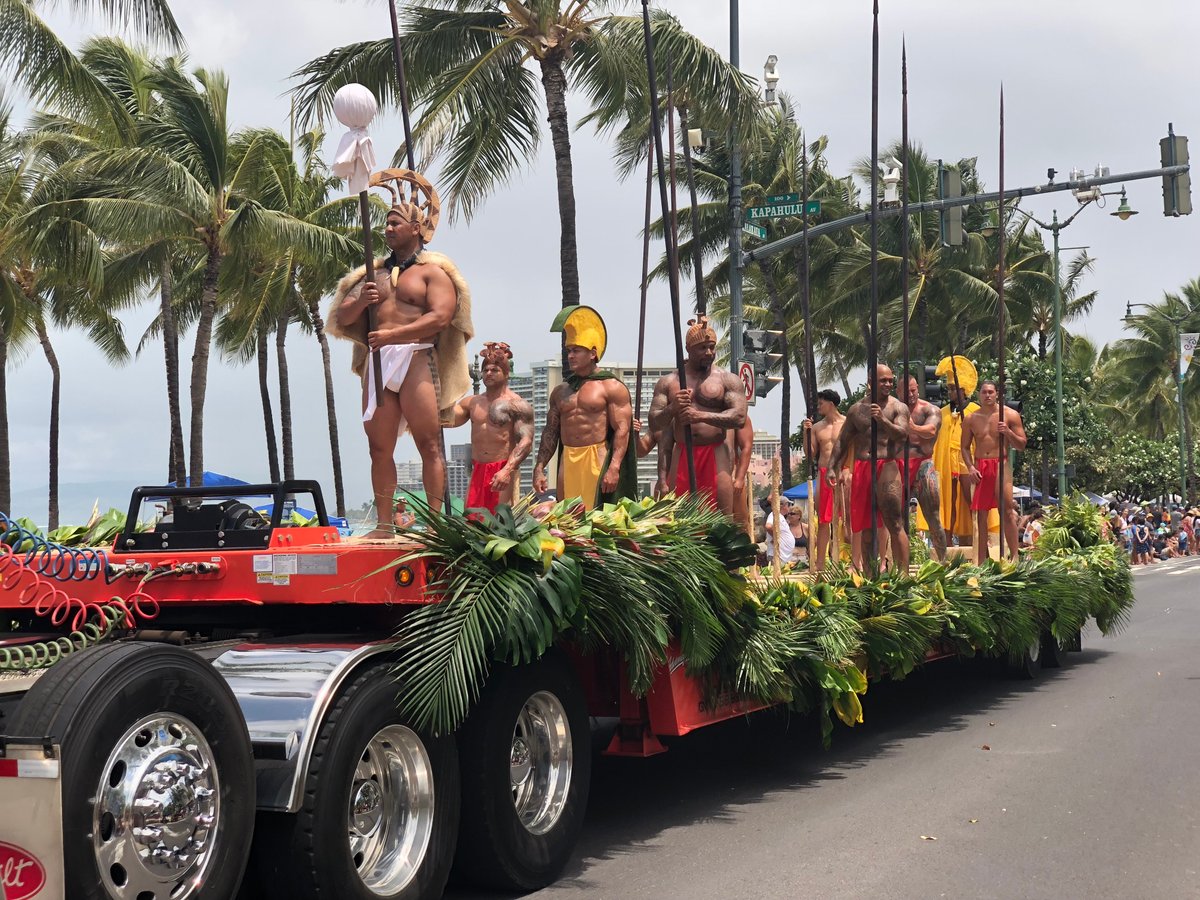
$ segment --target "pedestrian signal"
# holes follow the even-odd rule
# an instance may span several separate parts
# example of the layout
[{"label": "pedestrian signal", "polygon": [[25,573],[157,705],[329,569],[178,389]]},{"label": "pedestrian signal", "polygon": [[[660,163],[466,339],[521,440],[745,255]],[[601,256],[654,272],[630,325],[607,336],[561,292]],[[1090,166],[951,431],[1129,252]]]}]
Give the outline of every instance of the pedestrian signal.
[{"label": "pedestrian signal", "polygon": [[778,369],[784,357],[783,331],[774,330],[758,330],[748,329],[743,332],[743,360],[750,363],[754,368],[755,378],[755,395],[760,398],[765,397],[775,385],[783,380],[781,376],[767,374]]}]

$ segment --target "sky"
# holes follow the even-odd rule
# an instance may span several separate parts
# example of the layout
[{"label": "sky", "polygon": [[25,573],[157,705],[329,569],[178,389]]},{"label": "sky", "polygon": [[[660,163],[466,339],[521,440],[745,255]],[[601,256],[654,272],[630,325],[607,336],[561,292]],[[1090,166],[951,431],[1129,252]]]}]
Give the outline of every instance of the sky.
[{"label": "sky", "polygon": [[[908,41],[910,136],[934,158],[979,157],[979,170],[990,190],[998,183],[998,97],[1003,83],[1006,113],[1006,186],[1041,184],[1052,166],[1062,181],[1073,167],[1108,166],[1114,174],[1159,167],[1158,142],[1173,121],[1176,133],[1196,136],[1200,57],[1185,46],[1200,30],[1200,6],[1169,0],[1148,0],[1132,5],[1111,0],[951,4],[932,0],[881,0],[880,146],[900,137],[900,39]],[[552,152],[547,135],[523,174],[491,198],[471,222],[443,220],[431,248],[452,255],[472,285],[476,342],[502,339],[514,347],[516,372],[557,354],[558,338],[547,330],[560,301],[557,212]],[[124,506],[130,487],[166,480],[167,416],[161,344],[151,342],[131,364],[112,369],[79,333],[54,334],[63,372],[62,443],[63,522],[83,520],[97,496],[103,506]],[[293,0],[285,13],[267,0],[198,0],[175,6],[193,64],[229,73],[231,124],[288,129],[290,72],[337,45],[389,34],[386,7],[378,3]],[[768,54],[779,56],[780,89],[791,95],[808,135],[828,134],[831,169],[844,172],[870,150],[871,4],[865,0],[818,3],[741,2],[741,68],[759,78]],[[1160,180],[1129,183],[1129,201],[1141,214],[1124,223],[1106,214],[1117,207],[1086,209],[1062,236],[1063,247],[1088,246],[1097,263],[1083,290],[1098,290],[1097,306],[1077,329],[1101,344],[1119,338],[1125,302],[1151,302],[1200,275],[1200,215],[1170,220],[1163,216]],[[636,176],[623,184],[609,174],[610,145],[605,138],[587,129],[572,132],[582,299],[601,310],[609,324],[609,362],[635,360],[644,183]],[[256,482],[268,478],[256,369],[213,358],[210,364],[205,447],[206,468]],[[30,504],[12,512],[44,520],[50,371],[37,348],[9,366],[8,391],[14,502]],[[333,491],[319,351],[315,339],[294,331],[288,341],[298,477],[321,480],[331,504]],[[335,340],[333,354],[347,502],[354,508],[370,496],[367,450],[359,415],[359,384],[349,372],[350,347]],[[691,30],[722,53],[729,53],[728,0],[688,0],[664,4]],[[669,297],[664,284],[651,286],[646,363],[670,363]],[[1078,205],[1068,192],[1025,201],[1022,208],[1047,221],[1055,207],[1063,219]],[[401,141],[399,117],[381,114],[371,126],[381,160]],[[70,42],[111,30],[100,20],[70,20],[57,13],[49,19]],[[780,393],[777,389],[751,411],[757,427],[779,433]],[[135,346],[153,313],[150,305],[125,317],[127,338]],[[181,347],[186,428],[190,334]],[[587,111],[582,97],[571,95],[567,105],[574,121]],[[407,437],[397,449],[397,460],[417,458]],[[448,444],[470,440],[465,429],[447,434]],[[802,400],[795,391],[791,421],[802,417]]]}]

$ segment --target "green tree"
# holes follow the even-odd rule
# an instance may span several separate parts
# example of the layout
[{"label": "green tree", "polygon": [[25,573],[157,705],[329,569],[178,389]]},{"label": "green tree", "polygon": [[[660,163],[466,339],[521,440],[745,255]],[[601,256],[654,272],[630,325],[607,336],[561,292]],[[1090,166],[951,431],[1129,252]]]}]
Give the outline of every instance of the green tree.
[{"label": "green tree", "polygon": [[[4,0],[0,5],[0,71],[7,72],[26,88],[34,100],[78,111],[87,108],[108,118],[111,123],[129,124],[122,107],[88,67],[64,44],[38,13],[38,8],[47,6],[32,0]],[[95,3],[84,0],[70,0],[66,5],[72,12],[79,13],[98,8],[110,22],[121,25],[141,37],[162,41],[172,47],[182,47],[183,39],[167,0],[105,0]]]},{"label": "green tree", "polygon": [[[320,309],[320,298],[332,292],[339,278],[356,259],[346,254],[311,258],[293,248],[283,256],[269,255],[240,268],[243,279],[231,288],[227,311],[218,328],[218,342],[226,352],[245,358],[251,352],[257,357],[273,477],[277,477],[278,463],[271,451],[275,432],[269,422],[271,410],[266,381],[266,336],[274,330],[277,362],[284,478],[294,478],[293,428],[285,340],[291,323],[315,336],[321,350],[325,383],[326,407],[337,514],[345,516],[345,501],[329,348]],[[284,212],[310,224],[317,225],[351,237],[356,231],[358,208],[352,197],[332,195],[341,182],[331,176],[319,153],[325,135],[319,130],[306,131],[298,140],[299,161],[283,137],[268,129],[243,132],[235,142],[235,155],[240,156],[260,141],[268,148],[267,163],[259,169],[259,180],[247,185],[247,193],[266,208]]]},{"label": "green tree", "polygon": [[351,254],[354,246],[335,231],[302,221],[288,213],[267,208],[246,194],[246,185],[256,181],[270,154],[265,141],[255,141],[235,163],[227,121],[228,81],[221,72],[201,69],[188,73],[181,59],[171,58],[156,64],[151,75],[152,87],[160,102],[140,126],[140,140],[136,146],[97,149],[78,158],[68,175],[80,184],[83,198],[72,202],[66,212],[79,217],[118,246],[135,251],[169,242],[173,276],[174,306],[190,304],[195,311],[196,333],[191,369],[191,414],[188,469],[195,480],[204,470],[203,432],[208,367],[221,280],[228,260],[235,273],[240,264],[271,254],[282,257],[293,251],[309,256]]},{"label": "green tree", "polygon": [[[560,224],[560,268],[563,306],[580,303],[574,186],[567,97],[570,88],[583,93],[591,101],[593,120],[601,129],[613,126],[628,114],[630,94],[643,82],[642,17],[611,14],[602,0],[502,0],[435,0],[403,10],[403,48],[407,83],[420,116],[414,133],[427,157],[445,156],[443,174],[450,212],[470,217],[493,190],[506,183],[533,159],[542,136],[538,112],[544,99],[554,153]],[[706,110],[733,110],[742,121],[751,120],[758,105],[751,81],[684,29],[674,17],[657,9],[651,14],[659,71],[671,60],[680,89]],[[367,85],[385,105],[396,106],[393,42],[388,38],[341,47],[305,65],[297,72],[299,109],[304,117],[330,113],[335,90],[350,81]]]}]

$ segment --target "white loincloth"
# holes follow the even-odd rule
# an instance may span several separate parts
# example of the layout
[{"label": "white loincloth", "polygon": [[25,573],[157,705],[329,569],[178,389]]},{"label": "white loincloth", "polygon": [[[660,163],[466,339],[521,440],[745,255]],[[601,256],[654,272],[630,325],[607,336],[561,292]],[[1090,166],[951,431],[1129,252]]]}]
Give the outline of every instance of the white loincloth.
[{"label": "white loincloth", "polygon": [[[417,351],[433,348],[429,342],[418,344],[396,344],[384,345],[379,349],[382,372],[382,378],[385,390],[398,391],[404,382],[414,355]],[[377,407],[373,359],[368,355],[366,368],[367,404],[363,416],[363,422],[371,420]],[[407,423],[402,416],[399,425],[399,431],[404,432]]]}]

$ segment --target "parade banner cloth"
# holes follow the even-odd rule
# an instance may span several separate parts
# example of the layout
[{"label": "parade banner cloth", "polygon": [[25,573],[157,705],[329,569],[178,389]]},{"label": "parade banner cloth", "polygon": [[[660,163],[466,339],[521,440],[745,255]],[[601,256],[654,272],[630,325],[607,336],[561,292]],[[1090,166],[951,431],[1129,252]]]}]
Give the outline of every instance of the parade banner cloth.
[{"label": "parade banner cloth", "polygon": [[1180,378],[1185,376],[1191,363],[1196,350],[1197,344],[1200,339],[1200,333],[1186,333],[1181,335],[1180,372]]}]

